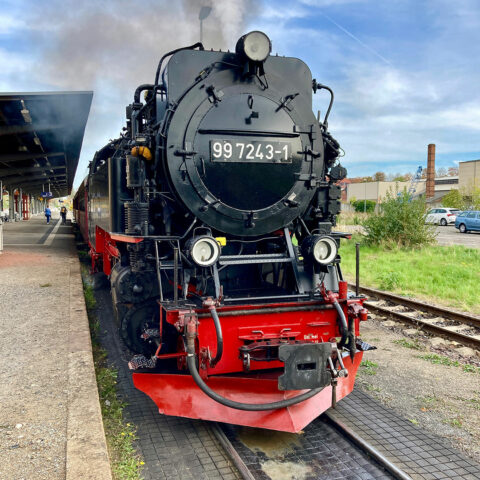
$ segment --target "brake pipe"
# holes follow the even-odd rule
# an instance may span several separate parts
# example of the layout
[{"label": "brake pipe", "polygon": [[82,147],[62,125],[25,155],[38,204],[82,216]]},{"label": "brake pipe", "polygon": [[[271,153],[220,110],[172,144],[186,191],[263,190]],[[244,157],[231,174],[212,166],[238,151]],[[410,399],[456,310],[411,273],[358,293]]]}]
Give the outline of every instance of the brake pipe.
[{"label": "brake pipe", "polygon": [[294,397],[276,402],[260,404],[253,404],[234,401],[220,395],[209,387],[202,379],[198,371],[196,362],[195,343],[197,335],[197,327],[196,320],[192,320],[188,322],[186,331],[187,343],[187,365],[191,375],[198,387],[208,396],[217,402],[225,406],[239,410],[250,411],[264,411],[282,409],[299,403],[311,398],[323,390],[324,387],[313,389]]},{"label": "brake pipe", "polygon": [[210,362],[210,366],[213,367],[219,362],[222,357],[223,353],[223,336],[222,329],[218,314],[215,305],[215,301],[209,297],[204,301],[203,306],[208,307],[211,316],[214,323],[216,333],[217,343],[216,354],[214,358]]},{"label": "brake pipe", "polygon": [[348,327],[344,312],[341,306],[338,301],[338,295],[330,291],[326,292],[323,285],[322,291],[322,295],[325,301],[333,305],[336,310],[338,315],[336,320],[338,321],[341,334],[341,339],[339,343],[338,342],[338,347],[341,348],[345,346],[347,342],[348,332]]}]

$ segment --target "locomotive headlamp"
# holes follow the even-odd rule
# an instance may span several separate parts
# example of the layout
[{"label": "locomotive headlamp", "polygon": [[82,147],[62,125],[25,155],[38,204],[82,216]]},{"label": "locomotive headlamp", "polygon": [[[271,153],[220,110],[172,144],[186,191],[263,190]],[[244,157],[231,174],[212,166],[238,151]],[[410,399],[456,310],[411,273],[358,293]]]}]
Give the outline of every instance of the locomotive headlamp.
[{"label": "locomotive headlamp", "polygon": [[221,250],[219,243],[212,237],[208,236],[202,236],[198,237],[194,237],[188,244],[189,255],[196,264],[203,267],[211,266],[217,261],[219,256],[220,256]]},{"label": "locomotive headlamp", "polygon": [[271,52],[271,43],[267,35],[259,31],[253,31],[239,38],[236,47],[236,53],[245,55],[250,60],[254,62],[264,62]]},{"label": "locomotive headlamp", "polygon": [[318,239],[314,246],[313,251],[313,255],[316,261],[321,264],[326,265],[332,262],[335,258],[337,254],[337,245],[335,241],[330,237],[326,236]]},{"label": "locomotive headlamp", "polygon": [[311,258],[321,265],[329,265],[336,257],[338,248],[335,240],[328,236],[313,235],[306,238],[302,243],[302,253],[305,258]]}]

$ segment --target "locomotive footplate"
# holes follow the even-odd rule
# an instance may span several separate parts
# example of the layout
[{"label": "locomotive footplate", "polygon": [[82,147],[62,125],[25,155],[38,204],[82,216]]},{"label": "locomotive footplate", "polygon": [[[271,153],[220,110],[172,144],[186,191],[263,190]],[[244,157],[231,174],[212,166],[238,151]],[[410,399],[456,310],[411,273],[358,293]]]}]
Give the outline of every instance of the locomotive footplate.
[{"label": "locomotive footplate", "polygon": [[331,343],[309,343],[305,344],[286,344],[279,346],[278,352],[279,360],[284,361],[284,374],[278,378],[278,386],[279,390],[293,390],[312,389],[324,387],[331,384],[331,374],[327,367],[328,360],[332,353],[332,347]]}]

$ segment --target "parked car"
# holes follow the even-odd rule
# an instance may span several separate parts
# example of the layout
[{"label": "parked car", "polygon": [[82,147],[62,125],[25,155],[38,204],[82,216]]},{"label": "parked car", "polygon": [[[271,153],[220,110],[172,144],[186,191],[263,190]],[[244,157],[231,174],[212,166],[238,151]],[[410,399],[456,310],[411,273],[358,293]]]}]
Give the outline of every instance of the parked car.
[{"label": "parked car", "polygon": [[464,211],[456,217],[455,223],[455,227],[458,228],[461,233],[467,233],[467,231],[480,231],[480,211]]},{"label": "parked car", "polygon": [[452,208],[445,208],[437,208],[430,210],[427,214],[425,221],[427,223],[439,224],[440,225],[445,226],[448,224],[454,224],[456,220],[456,216],[462,212],[458,209]]}]

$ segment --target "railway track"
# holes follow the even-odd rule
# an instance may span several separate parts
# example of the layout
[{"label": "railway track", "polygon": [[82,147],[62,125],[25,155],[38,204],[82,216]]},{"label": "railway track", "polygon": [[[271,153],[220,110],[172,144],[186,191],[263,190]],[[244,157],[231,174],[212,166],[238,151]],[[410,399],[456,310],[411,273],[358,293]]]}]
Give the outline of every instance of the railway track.
[{"label": "railway track", "polygon": [[[369,457],[372,463],[376,464],[382,469],[389,474],[390,477],[397,480],[411,480],[411,477],[400,468],[394,464],[378,450],[367,442],[359,435],[339,420],[333,411],[329,411],[322,414],[328,423],[335,428],[341,436],[346,438],[354,444],[358,449]],[[238,470],[243,480],[255,480],[259,478],[256,472],[250,469],[225,433],[221,426],[217,423],[213,423],[210,428],[219,442],[225,450],[233,463]],[[271,432],[274,440],[275,435],[282,435],[277,432]],[[316,428],[323,428],[319,424]],[[281,445],[282,440],[278,439]],[[373,475],[372,478],[377,478]]]},{"label": "railway track", "polygon": [[[380,315],[392,317],[400,321],[417,326],[424,331],[456,341],[464,345],[480,349],[480,317],[465,313],[455,311],[442,307],[411,299],[366,287],[360,287],[359,292],[365,294],[368,298],[364,305],[372,312]],[[351,289],[356,286],[350,285]]]},{"label": "railway track", "polygon": [[[379,434],[396,429],[395,442],[398,438],[410,440],[415,432],[399,430],[398,418],[386,428],[384,421],[388,416],[387,412],[376,404],[371,406],[364,400],[365,395],[351,400],[349,408],[345,408],[351,396],[343,400],[338,409],[318,418],[300,435],[258,430],[254,429],[239,429],[240,439],[232,438],[230,426],[161,416],[147,397],[133,387],[125,355],[125,348],[120,342],[116,332],[108,289],[98,288],[95,293],[101,328],[100,342],[108,352],[109,360],[119,371],[118,381],[120,395],[127,400],[126,418],[138,427],[137,447],[145,460],[144,478],[148,480],[165,476],[169,478],[191,478],[190,474],[195,470],[197,478],[209,478],[210,474],[222,475],[229,469],[229,478],[265,480],[272,478],[292,478],[284,472],[308,470],[305,475],[297,478],[363,478],[371,480],[393,478],[407,479],[406,466],[401,463],[401,458],[390,453],[401,451],[398,442],[384,450],[390,457],[385,457],[365,441],[365,432],[359,435],[351,430],[334,417],[343,414],[343,418],[355,418],[353,424],[367,425],[370,433],[377,429]],[[255,448],[246,455],[239,446],[246,439],[265,449],[258,452]],[[263,470],[266,461],[278,469],[273,473]],[[256,465],[251,463],[252,456],[261,456]],[[383,420],[376,425],[372,423],[378,415]],[[212,443],[213,435],[220,445],[216,448]],[[272,446],[270,439],[275,443],[275,451],[269,456]],[[407,420],[406,424],[409,429],[416,428]],[[421,449],[428,457],[428,451],[422,444]],[[208,462],[204,466],[198,465],[199,460]],[[215,470],[211,461],[220,463]],[[417,432],[423,441],[426,434]],[[227,459],[232,463],[222,465]],[[382,440],[386,445],[390,440]],[[437,440],[430,445],[438,445]],[[247,438],[241,434],[247,432]]]}]

